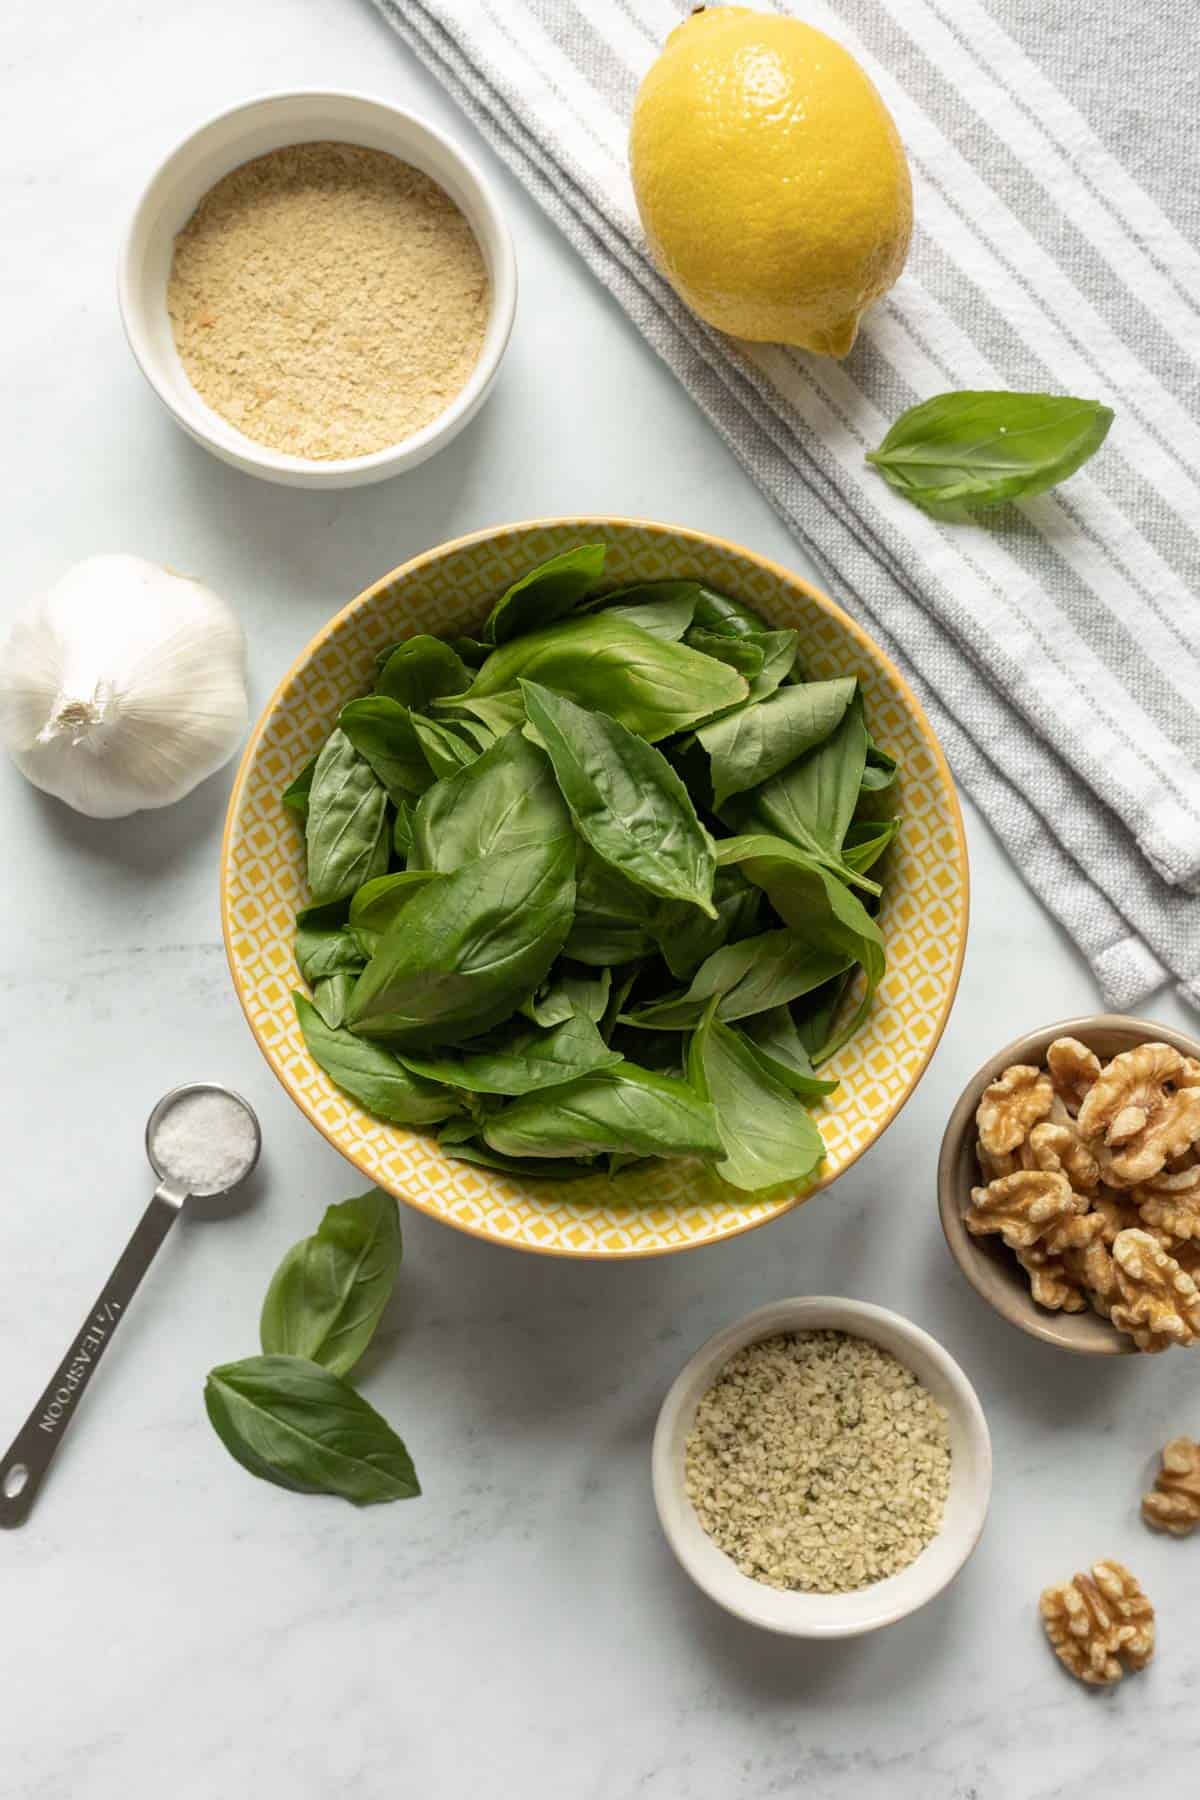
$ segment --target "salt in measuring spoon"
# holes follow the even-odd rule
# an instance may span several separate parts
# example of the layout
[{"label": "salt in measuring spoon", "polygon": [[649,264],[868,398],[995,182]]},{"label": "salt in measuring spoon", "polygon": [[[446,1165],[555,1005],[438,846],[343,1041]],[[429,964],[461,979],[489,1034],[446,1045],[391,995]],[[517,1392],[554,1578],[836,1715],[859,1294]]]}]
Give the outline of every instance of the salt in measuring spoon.
[{"label": "salt in measuring spoon", "polygon": [[261,1152],[261,1132],[255,1112],[243,1098],[219,1083],[194,1083],[174,1089],[157,1102],[146,1127],[147,1154],[160,1183],[93,1308],[27,1420],[0,1463],[0,1527],[16,1527],[25,1521],[64,1433],[99,1362],[153,1258],[188,1198],[224,1195],[252,1173]]}]

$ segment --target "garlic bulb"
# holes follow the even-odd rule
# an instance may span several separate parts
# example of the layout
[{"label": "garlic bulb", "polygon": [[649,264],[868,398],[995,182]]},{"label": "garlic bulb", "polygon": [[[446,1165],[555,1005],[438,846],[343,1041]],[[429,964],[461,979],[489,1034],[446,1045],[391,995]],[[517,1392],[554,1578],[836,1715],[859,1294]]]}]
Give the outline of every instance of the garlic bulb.
[{"label": "garlic bulb", "polygon": [[17,619],[0,651],[0,740],[30,782],[94,818],[114,818],[177,801],[227,761],[247,729],[244,633],[230,608],[201,583],[130,555],[93,556],[76,565],[43,597]]}]

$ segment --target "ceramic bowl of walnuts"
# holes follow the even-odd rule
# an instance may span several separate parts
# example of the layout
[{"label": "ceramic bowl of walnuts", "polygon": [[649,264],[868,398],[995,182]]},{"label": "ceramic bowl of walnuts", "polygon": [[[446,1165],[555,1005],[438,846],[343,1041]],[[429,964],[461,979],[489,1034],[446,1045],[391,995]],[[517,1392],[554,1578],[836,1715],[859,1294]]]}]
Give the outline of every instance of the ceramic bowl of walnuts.
[{"label": "ceramic bowl of walnuts", "polygon": [[938,1161],[939,1208],[949,1248],[971,1285],[1011,1324],[1058,1347],[1090,1355],[1152,1353],[1200,1342],[1200,1043],[1172,1029],[1125,1015],[1095,1015],[1034,1030],[997,1053],[973,1076],[950,1117]]}]

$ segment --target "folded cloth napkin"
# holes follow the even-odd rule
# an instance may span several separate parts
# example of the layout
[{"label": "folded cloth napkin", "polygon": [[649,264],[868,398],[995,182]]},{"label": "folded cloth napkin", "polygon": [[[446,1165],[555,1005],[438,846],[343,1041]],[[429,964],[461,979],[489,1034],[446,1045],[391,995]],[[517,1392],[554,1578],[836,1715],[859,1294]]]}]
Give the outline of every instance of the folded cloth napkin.
[{"label": "folded cloth napkin", "polygon": [[[913,171],[917,228],[907,269],[844,363],[720,337],[689,313],[651,263],[639,226],[625,158],[628,122],[638,80],[689,7],[681,0],[373,0],[534,194],[677,375],[828,577],[832,590],[888,650],[920,692],[958,775],[1030,884],[1089,959],[1110,1004],[1128,1007],[1170,976],[1200,1004],[1200,184],[1194,178],[1190,0],[896,0],[806,0],[777,5],[836,36],[867,68],[896,119]],[[939,391],[1004,387],[1076,394],[1110,403],[1117,418],[1103,451],[1062,489],[979,524],[938,524],[892,492],[862,460],[904,408]]]}]

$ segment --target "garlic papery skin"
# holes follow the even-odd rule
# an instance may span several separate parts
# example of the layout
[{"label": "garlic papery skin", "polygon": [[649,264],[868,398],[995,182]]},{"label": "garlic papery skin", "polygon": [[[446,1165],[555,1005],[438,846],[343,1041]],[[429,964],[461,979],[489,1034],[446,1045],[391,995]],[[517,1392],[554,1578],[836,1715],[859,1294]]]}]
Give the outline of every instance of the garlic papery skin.
[{"label": "garlic papery skin", "polygon": [[93,818],[114,818],[175,802],[229,759],[246,732],[248,721],[245,639],[237,618],[225,602],[199,582],[131,555],[93,556],[74,566],[52,589],[17,618],[0,650],[0,741],[31,783]]}]

